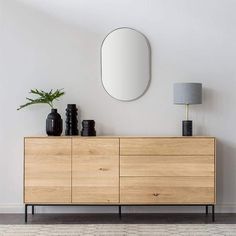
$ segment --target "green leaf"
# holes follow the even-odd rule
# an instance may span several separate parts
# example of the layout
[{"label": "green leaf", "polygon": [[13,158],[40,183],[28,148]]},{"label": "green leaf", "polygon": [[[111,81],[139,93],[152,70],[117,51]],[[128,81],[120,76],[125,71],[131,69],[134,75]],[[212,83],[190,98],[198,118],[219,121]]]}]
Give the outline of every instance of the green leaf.
[{"label": "green leaf", "polygon": [[55,100],[59,100],[58,98],[64,95],[66,93],[62,90],[64,89],[58,89],[54,91],[52,89],[48,92],[46,92],[42,90],[35,89],[31,89],[29,93],[35,95],[39,96],[38,97],[34,99],[35,98],[30,98],[26,97],[26,100],[30,101],[26,103],[25,104],[20,106],[17,110],[19,110],[25,107],[36,104],[48,104],[52,109],[53,107],[53,101]]}]

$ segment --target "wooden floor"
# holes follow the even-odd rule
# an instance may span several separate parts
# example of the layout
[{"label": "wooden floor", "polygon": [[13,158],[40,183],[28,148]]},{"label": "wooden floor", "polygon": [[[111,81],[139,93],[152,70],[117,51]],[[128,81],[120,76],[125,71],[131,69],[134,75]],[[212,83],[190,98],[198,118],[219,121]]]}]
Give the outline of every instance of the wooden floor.
[{"label": "wooden floor", "polygon": [[[36,214],[32,216],[30,213],[28,216],[28,224],[204,224],[208,223],[212,224],[211,218],[211,214],[207,215],[203,214],[175,214],[122,214],[122,218],[120,220],[118,214]],[[24,219],[24,214],[0,214],[0,224],[25,224]],[[236,224],[236,214],[216,214],[216,219],[214,223],[219,224]]]}]

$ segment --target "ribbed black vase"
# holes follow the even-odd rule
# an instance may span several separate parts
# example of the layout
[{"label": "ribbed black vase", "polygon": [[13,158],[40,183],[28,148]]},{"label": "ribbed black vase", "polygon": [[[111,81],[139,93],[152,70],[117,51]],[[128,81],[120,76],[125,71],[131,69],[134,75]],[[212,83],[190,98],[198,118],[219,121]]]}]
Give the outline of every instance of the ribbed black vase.
[{"label": "ribbed black vase", "polygon": [[93,120],[84,120],[83,119],[82,124],[81,136],[96,136],[95,123],[95,121]]},{"label": "ribbed black vase", "polygon": [[78,125],[78,121],[77,117],[78,113],[78,108],[77,110],[76,104],[68,104],[66,110],[66,124],[65,135],[69,136],[72,135],[77,135],[79,134]]},{"label": "ribbed black vase", "polygon": [[62,132],[63,125],[61,117],[59,113],[57,113],[57,109],[51,109],[51,113],[48,114],[46,121],[46,133],[50,136],[60,136]]}]

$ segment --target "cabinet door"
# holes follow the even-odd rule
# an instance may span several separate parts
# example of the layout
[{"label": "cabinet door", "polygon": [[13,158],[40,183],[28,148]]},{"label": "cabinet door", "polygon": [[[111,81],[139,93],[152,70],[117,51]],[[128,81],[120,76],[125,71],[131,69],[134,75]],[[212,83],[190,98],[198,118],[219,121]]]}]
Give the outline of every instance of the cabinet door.
[{"label": "cabinet door", "polygon": [[71,138],[25,138],[25,177],[24,181],[25,186],[24,191],[24,199],[25,203],[71,203]]},{"label": "cabinet door", "polygon": [[119,201],[119,139],[111,138],[73,138],[72,143],[72,202],[75,203],[118,203]]}]

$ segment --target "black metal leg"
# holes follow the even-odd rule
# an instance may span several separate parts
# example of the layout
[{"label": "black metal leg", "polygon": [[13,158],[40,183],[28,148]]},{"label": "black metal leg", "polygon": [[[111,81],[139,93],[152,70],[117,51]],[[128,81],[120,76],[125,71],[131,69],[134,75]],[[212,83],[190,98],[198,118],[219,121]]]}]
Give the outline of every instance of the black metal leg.
[{"label": "black metal leg", "polygon": [[119,218],[121,218],[121,206],[119,206]]},{"label": "black metal leg", "polygon": [[25,204],[25,223],[27,223],[27,216],[28,210],[27,212],[28,206],[29,205]]},{"label": "black metal leg", "polygon": [[[215,205],[213,204],[214,205],[205,205],[206,215],[208,215],[209,211],[209,207],[211,206],[212,208],[211,217],[212,215],[212,222],[215,222]],[[27,223],[28,217],[28,206],[31,206],[32,208],[32,215],[34,215],[35,211],[35,205],[29,204],[25,204],[25,223]],[[119,205],[118,204],[119,217],[121,220],[122,214],[121,207],[123,206]],[[62,204],[57,204],[60,205]],[[48,203],[47,205],[49,205]]]},{"label": "black metal leg", "polygon": [[216,206],[212,205],[212,222],[215,222],[215,207]]}]

